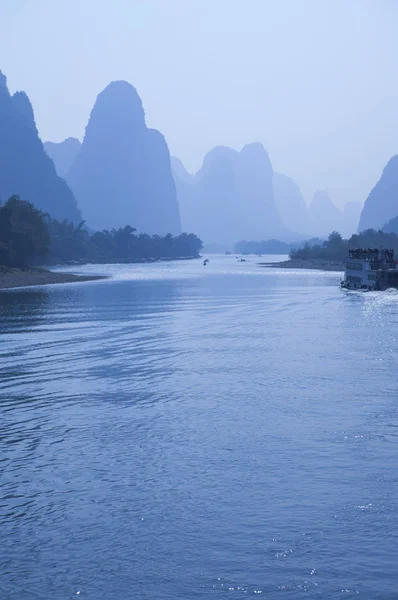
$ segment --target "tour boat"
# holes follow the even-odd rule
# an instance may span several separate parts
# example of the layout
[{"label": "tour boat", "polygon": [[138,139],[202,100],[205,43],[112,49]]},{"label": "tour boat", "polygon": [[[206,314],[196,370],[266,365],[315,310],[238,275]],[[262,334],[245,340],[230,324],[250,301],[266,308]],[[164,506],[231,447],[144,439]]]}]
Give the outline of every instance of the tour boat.
[{"label": "tour boat", "polygon": [[344,280],[341,283],[341,287],[352,290],[385,290],[389,288],[394,288],[398,289],[398,275],[397,262],[394,257],[394,250],[390,249],[385,249],[381,247],[380,249],[366,248],[368,249],[350,249],[346,260]]}]

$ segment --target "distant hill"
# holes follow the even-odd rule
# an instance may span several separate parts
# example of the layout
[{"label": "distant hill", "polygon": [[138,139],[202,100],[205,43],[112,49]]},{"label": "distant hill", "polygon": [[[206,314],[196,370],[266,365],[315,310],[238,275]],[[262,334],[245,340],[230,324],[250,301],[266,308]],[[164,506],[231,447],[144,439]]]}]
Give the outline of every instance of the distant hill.
[{"label": "distant hill", "polygon": [[234,250],[235,253],[249,255],[254,254],[258,255],[267,254],[277,254],[281,255],[285,254],[289,254],[292,249],[297,246],[288,243],[270,239],[272,240],[256,241],[241,241],[236,244]]},{"label": "distant hill", "polygon": [[325,237],[334,230],[338,231],[345,237],[349,237],[356,231],[362,206],[356,202],[347,202],[342,211],[335,206],[325,191],[317,191],[309,208],[295,180],[285,175],[273,172],[269,158],[261,144],[250,144],[238,152],[227,147],[217,146],[206,155],[202,168],[194,175],[189,174],[181,161],[175,157],[170,158],[177,191],[183,228],[199,232],[207,245],[218,243],[229,248],[240,240],[260,240],[276,238],[282,241],[295,243],[313,236]]},{"label": "distant hill", "polygon": [[73,163],[80,149],[81,145],[80,141],[78,139],[70,137],[59,143],[51,142],[50,141],[44,142],[44,147],[47,154],[53,161],[57,172],[60,177],[65,178]]},{"label": "distant hill", "polygon": [[381,177],[369,195],[364,205],[359,222],[358,231],[361,231],[372,228],[377,230],[381,228],[392,219],[398,215],[398,155],[394,155],[390,160],[384,169]]},{"label": "distant hill", "polygon": [[343,214],[343,224],[340,230],[339,230],[343,237],[348,237],[357,231],[360,217],[363,206],[360,202],[349,201],[344,205]]},{"label": "distant hill", "polygon": [[395,217],[389,221],[383,226],[382,231],[386,233],[393,233],[397,235],[398,235],[398,216],[396,217]]},{"label": "distant hill", "polygon": [[283,225],[275,203],[273,184],[273,173],[271,163],[267,153],[261,144],[255,143],[246,146],[239,152],[227,147],[219,146],[210,151],[205,157],[202,167],[194,176],[190,176],[178,159],[172,158],[173,171],[181,213],[183,228],[190,231],[195,231],[207,245],[216,243],[230,247],[242,239],[263,239],[267,237],[277,237],[281,239],[292,239],[296,235]]},{"label": "distant hill", "polygon": [[317,191],[311,204],[308,208],[300,189],[294,180],[282,174],[274,173],[273,183],[276,204],[284,224],[290,229],[304,235],[317,235],[324,236],[336,229],[345,237],[351,236],[357,229],[362,206],[359,202],[347,202],[342,210],[338,209],[333,203],[326,192]]},{"label": "distant hill", "polygon": [[273,186],[276,205],[284,225],[293,231],[303,234],[309,234],[309,228],[307,204],[298,186],[293,179],[279,173],[273,173]]},{"label": "distant hill", "polygon": [[53,217],[60,220],[68,219],[76,223],[82,219],[74,196],[67,183],[58,176],[53,162],[46,153],[36,127],[33,110],[27,95],[23,92],[18,92],[11,96],[8,90],[5,76],[0,72],[0,201],[5,201],[14,194],[19,195],[22,199],[30,201],[38,208],[48,213]]},{"label": "distant hill", "polygon": [[343,213],[331,201],[327,191],[316,191],[308,210],[308,222],[309,230],[312,235],[325,236],[334,231],[340,231],[343,223]]},{"label": "distant hill", "polygon": [[171,166],[173,174],[180,180],[186,183],[192,183],[192,175],[188,173],[183,164],[182,161],[174,156],[171,156]]},{"label": "distant hill", "polygon": [[181,226],[175,184],[172,176],[169,151],[165,139],[159,131],[147,128],[141,99],[133,86],[124,81],[115,81],[108,85],[99,95],[90,116],[81,148],[67,175],[67,180],[75,194],[84,217],[89,227],[99,230],[117,228],[128,223],[139,231],[151,234],[180,234]]}]

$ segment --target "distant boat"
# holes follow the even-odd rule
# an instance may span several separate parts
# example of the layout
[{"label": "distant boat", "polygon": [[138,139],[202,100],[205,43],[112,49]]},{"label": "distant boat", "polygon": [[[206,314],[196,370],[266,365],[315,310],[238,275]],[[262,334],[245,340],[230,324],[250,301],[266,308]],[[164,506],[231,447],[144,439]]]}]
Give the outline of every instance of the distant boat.
[{"label": "distant boat", "polygon": [[225,253],[225,255],[231,255],[231,252],[227,250]]}]

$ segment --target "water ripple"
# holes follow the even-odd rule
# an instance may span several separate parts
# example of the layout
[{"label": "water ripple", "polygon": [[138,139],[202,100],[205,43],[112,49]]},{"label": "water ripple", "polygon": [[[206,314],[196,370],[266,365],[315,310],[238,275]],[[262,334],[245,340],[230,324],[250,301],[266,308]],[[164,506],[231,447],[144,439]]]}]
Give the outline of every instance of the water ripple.
[{"label": "water ripple", "polygon": [[71,598],[164,599],[245,597],[284,598],[394,598],[397,582],[395,558],[398,536],[396,453],[398,410],[396,403],[396,294],[342,294],[336,274],[259,269],[254,262],[238,264],[234,257],[213,257],[205,271],[199,261],[145,265],[83,266],[81,272],[108,271],[111,280],[0,293],[0,521],[3,535],[0,556],[2,598],[66,600]]}]

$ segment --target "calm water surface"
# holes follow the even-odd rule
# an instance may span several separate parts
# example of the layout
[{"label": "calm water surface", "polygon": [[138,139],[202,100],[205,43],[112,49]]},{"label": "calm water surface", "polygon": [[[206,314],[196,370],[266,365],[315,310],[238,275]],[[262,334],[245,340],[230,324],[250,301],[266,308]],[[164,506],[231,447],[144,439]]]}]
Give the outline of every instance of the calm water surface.
[{"label": "calm water surface", "polygon": [[80,271],[112,274],[111,280],[0,292],[0,596],[2,600],[142,600],[235,599],[259,596],[272,599],[337,598],[396,599],[398,595],[398,349],[398,294],[341,292],[339,274],[258,268],[255,260],[239,264],[234,256],[212,257],[207,268],[197,261],[142,265],[85,266]]}]

